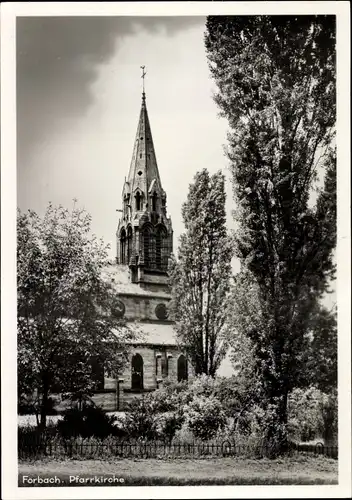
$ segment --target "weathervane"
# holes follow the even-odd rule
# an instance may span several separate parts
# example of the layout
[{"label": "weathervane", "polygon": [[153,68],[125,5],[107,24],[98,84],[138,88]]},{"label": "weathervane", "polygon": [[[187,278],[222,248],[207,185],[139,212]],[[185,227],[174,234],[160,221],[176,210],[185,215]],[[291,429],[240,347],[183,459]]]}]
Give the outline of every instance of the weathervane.
[{"label": "weathervane", "polygon": [[142,73],[141,77],[143,80],[143,95],[145,91],[145,76],[146,74],[145,70],[145,66],[141,66],[140,68],[142,69]]}]

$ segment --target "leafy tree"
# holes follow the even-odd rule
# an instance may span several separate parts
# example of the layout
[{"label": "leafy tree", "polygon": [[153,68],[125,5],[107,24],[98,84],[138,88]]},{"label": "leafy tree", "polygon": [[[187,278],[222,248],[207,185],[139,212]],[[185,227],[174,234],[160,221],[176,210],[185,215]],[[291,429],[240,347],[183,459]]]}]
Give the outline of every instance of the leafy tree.
[{"label": "leafy tree", "polygon": [[328,393],[333,393],[337,388],[337,319],[336,308],[329,310],[325,307],[318,305],[316,313],[312,319],[307,352],[306,350],[305,379],[307,384],[314,385],[323,392]]},{"label": "leafy tree", "polygon": [[[336,162],[334,144],[335,106],[335,18],[330,16],[287,16],[219,17],[209,16],[205,41],[211,72],[218,86],[218,92],[215,98],[223,116],[227,118],[230,126],[228,156],[230,160],[236,206],[235,217],[238,227],[236,238],[236,255],[240,258],[250,286],[255,286],[257,295],[256,311],[257,319],[247,323],[244,328],[253,345],[255,368],[262,400],[268,411],[267,445],[274,455],[285,447],[287,414],[287,397],[299,378],[300,363],[312,314],[334,275],[333,250],[336,244]],[[316,184],[318,172],[325,173],[324,186],[318,189]],[[311,196],[314,186],[317,191],[315,204]]]},{"label": "leafy tree", "polygon": [[226,347],[222,333],[226,318],[224,312],[229,286],[229,279],[231,268],[232,246],[226,230],[224,176],[220,171],[211,176],[205,168],[195,176],[194,183],[190,185],[187,201],[183,204],[182,215],[186,230],[181,236],[177,262],[174,267],[171,278],[176,325],[179,340],[189,356],[195,369],[196,374],[204,373],[214,376],[217,369],[226,351]]},{"label": "leafy tree", "polygon": [[45,428],[50,393],[65,392],[80,398],[93,392],[95,387],[91,363],[92,357],[104,364],[106,373],[116,373],[122,367],[125,341],[131,339],[133,334],[116,315],[116,298],[110,282],[101,274],[107,263],[107,248],[90,233],[91,217],[83,210],[74,207],[71,213],[66,209],[49,205],[42,219],[33,210],[25,213],[18,211],[17,226],[17,280],[18,302],[18,395],[35,393],[39,399],[40,425]]}]

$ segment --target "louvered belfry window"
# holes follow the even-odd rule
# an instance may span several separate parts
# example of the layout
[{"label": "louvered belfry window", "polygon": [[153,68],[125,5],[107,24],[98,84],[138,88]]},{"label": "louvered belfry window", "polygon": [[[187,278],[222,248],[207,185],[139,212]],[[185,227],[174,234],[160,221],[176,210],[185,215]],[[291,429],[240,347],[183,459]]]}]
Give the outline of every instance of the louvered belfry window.
[{"label": "louvered belfry window", "polygon": [[144,260],[144,264],[146,268],[150,267],[151,261],[150,263],[151,257],[151,232],[149,227],[148,227],[144,229],[143,234],[143,242]]},{"label": "louvered belfry window", "polygon": [[168,254],[167,235],[166,228],[159,226],[157,230],[156,237],[156,268],[160,270],[166,270],[168,262]]}]

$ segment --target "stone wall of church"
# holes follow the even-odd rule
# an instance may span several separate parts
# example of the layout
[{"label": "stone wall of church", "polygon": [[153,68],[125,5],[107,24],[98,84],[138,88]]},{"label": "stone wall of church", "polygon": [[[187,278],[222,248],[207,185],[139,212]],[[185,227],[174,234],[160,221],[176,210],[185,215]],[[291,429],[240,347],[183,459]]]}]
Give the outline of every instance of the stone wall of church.
[{"label": "stone wall of church", "polygon": [[[128,320],[138,320],[136,321],[152,320],[156,321],[161,320],[170,320],[170,317],[168,309],[169,298],[165,297],[160,297],[153,295],[148,295],[144,296],[140,295],[127,295],[119,294],[119,299],[123,305],[124,314],[123,317]],[[165,314],[163,314],[163,309],[165,310]]]},{"label": "stone wall of church", "polygon": [[[160,345],[156,346],[140,345],[132,348],[129,361],[126,365],[124,370],[120,378],[124,380],[119,385],[119,390],[117,390],[117,384],[114,378],[105,377],[104,386],[104,390],[95,394],[93,398],[96,404],[100,405],[104,410],[108,411],[125,410],[128,404],[134,398],[138,398],[147,393],[156,389],[158,385],[162,386],[163,381],[167,379],[173,382],[177,382],[177,361],[181,353],[176,346],[164,346]],[[138,392],[132,391],[132,372],[131,365],[132,357],[136,354],[142,355],[143,361],[143,391]],[[191,379],[193,375],[192,367],[188,363],[188,378]]]}]

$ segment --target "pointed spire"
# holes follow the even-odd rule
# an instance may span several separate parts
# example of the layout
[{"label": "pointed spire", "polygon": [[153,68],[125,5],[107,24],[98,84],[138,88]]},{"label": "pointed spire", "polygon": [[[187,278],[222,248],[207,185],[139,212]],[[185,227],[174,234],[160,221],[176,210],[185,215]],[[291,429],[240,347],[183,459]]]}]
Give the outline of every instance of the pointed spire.
[{"label": "pointed spire", "polygon": [[141,66],[142,72],[143,83],[142,102],[133,151],[132,159],[127,180],[128,188],[132,199],[139,190],[142,200],[141,206],[143,211],[152,209],[150,200],[149,199],[152,192],[156,192],[160,198],[163,192],[160,179],[154,147],[146,103],[146,97],[144,83],[144,78],[146,74],[145,70],[145,66]]}]

